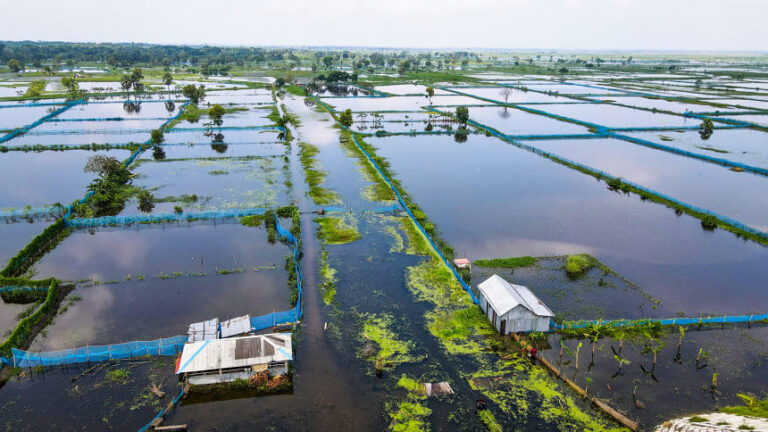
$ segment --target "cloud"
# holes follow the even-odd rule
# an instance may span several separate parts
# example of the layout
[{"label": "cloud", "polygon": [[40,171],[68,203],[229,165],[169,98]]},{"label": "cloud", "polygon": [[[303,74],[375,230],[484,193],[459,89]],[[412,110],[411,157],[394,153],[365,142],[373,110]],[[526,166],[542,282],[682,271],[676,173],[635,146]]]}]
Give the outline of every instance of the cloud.
[{"label": "cloud", "polygon": [[[96,0],[74,0],[63,7],[58,2],[38,0],[22,2],[5,0],[0,2],[4,16],[21,18],[5,20],[0,32],[0,40],[59,40],[242,45],[444,47],[663,50],[766,50],[763,41],[768,40],[768,28],[761,21],[768,13],[768,2],[757,0],[732,0],[726,3],[715,0],[648,0],[641,2],[626,0],[430,0],[412,1],[332,0],[321,2],[312,0],[250,1],[222,0],[214,3],[197,0],[134,1],[129,7],[125,3]],[[35,26],[21,17],[35,16]]]}]

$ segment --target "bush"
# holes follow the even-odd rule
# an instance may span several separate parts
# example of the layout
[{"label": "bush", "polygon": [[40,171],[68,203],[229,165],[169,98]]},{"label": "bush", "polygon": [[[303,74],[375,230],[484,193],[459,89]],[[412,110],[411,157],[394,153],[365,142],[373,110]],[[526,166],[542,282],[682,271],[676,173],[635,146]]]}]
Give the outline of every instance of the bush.
[{"label": "bush", "polygon": [[713,230],[717,228],[718,226],[719,221],[716,216],[710,215],[706,215],[701,218],[701,226],[706,230]]},{"label": "bush", "polygon": [[339,123],[346,127],[350,127],[353,123],[353,119],[351,109],[348,109],[344,111],[339,115]]},{"label": "bush", "polygon": [[579,275],[583,273],[590,268],[594,267],[595,263],[595,259],[589,255],[585,254],[577,254],[568,256],[566,264],[566,270],[569,276],[574,276]]},{"label": "bush", "polygon": [[162,143],[164,140],[164,134],[162,130],[160,129],[154,129],[152,130],[151,131],[151,143],[155,145]]}]

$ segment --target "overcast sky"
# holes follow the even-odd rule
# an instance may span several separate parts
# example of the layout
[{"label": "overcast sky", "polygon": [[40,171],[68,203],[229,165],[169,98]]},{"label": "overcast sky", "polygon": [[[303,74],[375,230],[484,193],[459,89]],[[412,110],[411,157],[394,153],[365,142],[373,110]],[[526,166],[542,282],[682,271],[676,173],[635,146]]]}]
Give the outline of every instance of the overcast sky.
[{"label": "overcast sky", "polygon": [[375,0],[0,0],[0,40],[45,40],[237,45],[367,46],[449,48],[458,47],[653,50],[721,50],[768,51],[768,0]]}]

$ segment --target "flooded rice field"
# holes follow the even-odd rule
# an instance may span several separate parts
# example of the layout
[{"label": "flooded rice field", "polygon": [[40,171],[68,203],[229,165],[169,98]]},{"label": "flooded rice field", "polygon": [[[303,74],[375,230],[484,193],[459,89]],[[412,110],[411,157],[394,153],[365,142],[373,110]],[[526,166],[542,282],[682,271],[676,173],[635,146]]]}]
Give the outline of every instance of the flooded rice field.
[{"label": "flooded rice field", "polygon": [[0,181],[4,185],[0,192],[0,208],[5,209],[11,208],[22,209],[27,206],[36,207],[49,206],[57,203],[66,204],[83,196],[86,192],[86,188],[96,175],[83,170],[88,158],[97,155],[103,155],[123,159],[129,156],[130,152],[122,150],[99,151],[74,150],[63,152],[5,152],[0,159]]},{"label": "flooded rice field", "polygon": [[[369,76],[380,81],[322,85],[318,93],[296,96],[310,89],[263,87],[273,77],[241,76],[178,80],[173,85],[202,84],[209,90],[198,104],[149,93],[146,98],[108,95],[73,106],[17,136],[7,135],[0,158],[0,261],[4,262],[0,330],[9,341],[0,354],[8,359],[0,392],[0,426],[10,430],[40,430],[55,421],[64,430],[137,430],[162,411],[165,425],[185,425],[190,430],[624,430],[621,423],[580,395],[584,391],[616,410],[638,430],[649,430],[669,419],[740,404],[744,392],[764,399],[768,376],[768,333],[763,322],[671,325],[662,319],[759,315],[767,312],[768,208],[764,175],[722,165],[741,164],[755,172],[768,168],[764,129],[741,124],[720,129],[728,119],[762,125],[764,107],[750,97],[718,95],[688,82],[700,75],[622,73],[563,76],[517,75],[491,72],[448,83],[400,79],[398,75]],[[184,343],[163,355],[130,354],[123,359],[65,361],[63,350],[119,344],[187,335],[188,325],[213,318],[251,317],[250,333],[291,332],[290,385],[274,393],[243,379],[198,394],[176,371]],[[525,325],[525,320],[500,320],[484,286],[494,275],[527,288],[548,311],[546,329],[509,335],[506,325]],[[30,124],[63,105],[0,108],[0,135]],[[543,362],[531,362],[524,350],[535,345]],[[34,357],[59,359],[55,365],[35,366]],[[588,86],[610,78],[616,90]],[[641,89],[659,96],[652,99],[629,93]],[[81,82],[86,89],[116,82]],[[604,320],[639,320],[610,326]],[[55,215],[43,208],[61,203]],[[287,322],[276,317],[295,312]],[[184,396],[163,410],[184,389]],[[640,194],[629,183],[648,189]]]}]

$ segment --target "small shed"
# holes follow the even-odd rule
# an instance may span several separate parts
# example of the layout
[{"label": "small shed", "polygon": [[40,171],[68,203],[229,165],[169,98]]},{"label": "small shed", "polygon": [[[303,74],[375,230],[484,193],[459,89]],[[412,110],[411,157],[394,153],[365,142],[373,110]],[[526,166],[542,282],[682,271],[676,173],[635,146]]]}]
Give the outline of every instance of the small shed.
[{"label": "small shed", "polygon": [[291,333],[275,333],[271,334],[196,341],[184,345],[182,355],[177,359],[176,374],[183,376],[191,386],[200,386],[230,382],[240,379],[248,380],[255,374],[266,371],[270,377],[288,373],[289,361],[292,361],[292,352]]},{"label": "small shed", "polygon": [[463,258],[457,258],[455,259],[454,260],[454,265],[458,268],[460,269],[471,268],[471,263],[469,259]]},{"label": "small shed", "polygon": [[480,307],[498,331],[503,335],[515,332],[548,331],[553,313],[531,290],[524,286],[512,284],[495,274],[477,286],[480,292]]}]

